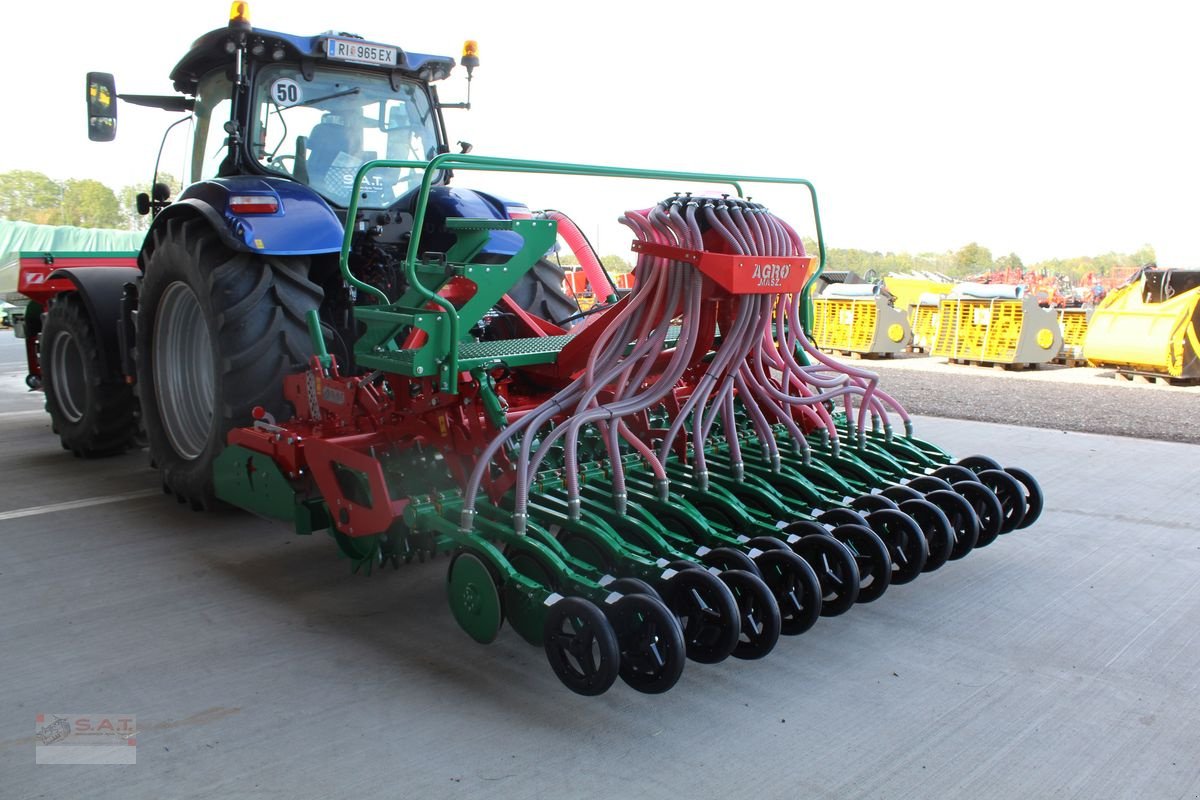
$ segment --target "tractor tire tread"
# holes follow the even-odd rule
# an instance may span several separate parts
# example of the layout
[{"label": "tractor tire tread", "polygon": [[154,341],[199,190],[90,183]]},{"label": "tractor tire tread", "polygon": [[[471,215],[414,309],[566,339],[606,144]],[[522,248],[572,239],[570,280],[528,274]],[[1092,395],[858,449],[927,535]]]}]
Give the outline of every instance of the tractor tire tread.
[{"label": "tractor tire tread", "polygon": [[[133,390],[120,374],[102,366],[102,352],[89,315],[81,299],[72,292],[55,298],[50,307],[40,341],[46,408],[51,417],[53,430],[59,434],[63,448],[82,458],[104,457],[123,453],[133,444],[138,432],[137,405]],[[71,423],[58,408],[52,371],[48,367],[48,353],[45,348],[60,329],[73,335],[85,366],[85,379],[88,395],[83,401],[84,409],[78,423]]]}]

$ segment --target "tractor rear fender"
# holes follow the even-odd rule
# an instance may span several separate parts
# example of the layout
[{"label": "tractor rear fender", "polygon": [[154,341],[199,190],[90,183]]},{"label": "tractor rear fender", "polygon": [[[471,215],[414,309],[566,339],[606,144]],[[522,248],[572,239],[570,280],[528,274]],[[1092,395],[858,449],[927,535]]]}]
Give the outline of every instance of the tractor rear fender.
[{"label": "tractor rear fender", "polygon": [[[343,225],[328,204],[310,188],[290,180],[268,177],[234,176],[195,183],[184,190],[179,199],[157,215],[146,238],[147,246],[155,241],[154,232],[171,220],[183,217],[204,218],[224,244],[234,251],[286,256],[335,253],[340,251],[344,232]],[[138,262],[144,265],[150,251],[144,249]]]},{"label": "tractor rear fender", "polygon": [[105,266],[107,267],[74,267],[57,269],[49,275],[50,279],[62,278],[70,281],[85,307],[101,345],[100,354],[105,370],[122,371],[124,361],[119,333],[122,314],[121,301],[127,285],[135,285],[141,280],[141,272],[138,268]]}]

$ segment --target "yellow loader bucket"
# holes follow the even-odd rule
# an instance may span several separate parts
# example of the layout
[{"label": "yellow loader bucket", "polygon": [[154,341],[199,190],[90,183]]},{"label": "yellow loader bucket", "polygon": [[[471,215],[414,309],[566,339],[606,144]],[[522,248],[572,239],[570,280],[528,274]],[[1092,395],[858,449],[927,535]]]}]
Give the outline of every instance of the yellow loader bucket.
[{"label": "yellow loader bucket", "polygon": [[[1062,348],[1062,335],[1055,312],[1038,307],[1035,299],[1015,291],[1006,296],[982,297],[964,295],[943,300],[939,306],[939,324],[932,355],[956,360],[996,364],[1030,365],[1050,362]],[[998,286],[993,289],[999,294],[1007,287]],[[985,291],[992,291],[993,287],[984,287]]]},{"label": "yellow loader bucket", "polygon": [[890,274],[883,278],[885,287],[894,297],[895,308],[906,309],[924,302],[926,296],[933,295],[938,297],[946,295],[952,291],[955,284],[929,277],[914,275]]},{"label": "yellow loader bucket", "polygon": [[[813,341],[820,349],[867,355],[890,355],[905,350],[913,337],[905,314],[891,306],[885,298],[875,294],[867,296],[822,296],[814,299]],[[851,287],[870,287],[870,284],[833,284],[825,292],[843,293],[868,290]]]},{"label": "yellow loader bucket", "polygon": [[911,350],[929,353],[935,344],[940,315],[939,311],[940,295],[921,295],[917,304],[909,305],[909,317],[912,334]]},{"label": "yellow loader bucket", "polygon": [[1058,311],[1058,318],[1063,337],[1062,349],[1058,355],[1059,360],[1072,361],[1082,360],[1084,343],[1092,310],[1081,308],[1065,308]]},{"label": "yellow loader bucket", "polygon": [[1200,375],[1200,271],[1166,270],[1145,270],[1140,278],[1111,292],[1093,312],[1084,344],[1084,355],[1090,365],[1166,376],[1181,379],[1198,379]]}]

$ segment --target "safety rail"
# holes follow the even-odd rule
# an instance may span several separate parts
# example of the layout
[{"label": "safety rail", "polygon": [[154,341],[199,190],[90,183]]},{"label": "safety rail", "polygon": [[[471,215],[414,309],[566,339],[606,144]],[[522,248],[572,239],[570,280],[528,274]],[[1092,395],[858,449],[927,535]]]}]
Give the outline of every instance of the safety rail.
[{"label": "safety rail", "polygon": [[742,183],[797,185],[806,187],[810,196],[820,261],[802,288],[805,330],[812,330],[812,307],[808,299],[811,286],[824,269],[826,254],[815,187],[807,179],[639,169],[456,154],[441,154],[428,161],[370,160],[358,169],[354,179],[339,262],[340,270],[347,283],[377,298],[383,304],[391,303],[385,293],[355,277],[349,267],[349,256],[363,180],[370,172],[377,169],[406,168],[424,171],[415,207],[409,246],[404,265],[406,279],[422,298],[445,311],[448,324],[449,350],[441,387],[445,391],[456,392],[459,369],[459,316],[452,303],[426,287],[419,279],[417,265],[422,229],[434,179],[443,169],[620,178],[648,180],[666,180],[731,185],[739,198],[743,197]]}]

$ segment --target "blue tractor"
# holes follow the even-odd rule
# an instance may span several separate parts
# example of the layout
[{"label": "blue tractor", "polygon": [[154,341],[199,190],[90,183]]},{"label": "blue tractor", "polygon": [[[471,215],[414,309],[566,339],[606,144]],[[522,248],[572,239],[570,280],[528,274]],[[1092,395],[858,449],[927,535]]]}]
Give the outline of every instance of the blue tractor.
[{"label": "blue tractor", "polygon": [[[338,265],[356,171],[374,159],[423,162],[450,150],[442,113],[444,108],[469,108],[470,103],[441,103],[435,86],[457,66],[450,57],[414,53],[345,33],[299,36],[252,28],[246,3],[236,2],[228,25],[200,36],[170,74],[178,96],[118,95],[112,75],[88,73],[88,138],[100,142],[115,138],[117,100],[184,114],[192,123],[189,184],[174,201],[162,183],[139,199],[139,210],[154,215],[136,266],[59,270],[74,288],[52,301],[40,323],[43,357],[47,407],[65,447],[84,457],[118,452],[145,440],[166,491],[199,509],[213,504],[213,465],[231,427],[250,424],[252,411],[287,418],[282,378],[305,367],[314,350],[306,316],[316,309],[326,348],[353,369],[354,306],[379,301],[343,281]],[[350,258],[354,272],[391,299],[405,290],[402,260],[412,229],[414,197],[424,174],[418,168],[375,169],[366,176],[357,198]],[[530,213],[523,206],[483,193],[449,186],[449,170],[437,175],[421,236],[423,252],[444,251],[453,240],[442,224],[449,216],[504,220]],[[508,294],[522,309],[554,322],[567,321],[580,310],[562,291],[562,272],[543,259]],[[522,245],[518,236],[501,230],[492,233],[478,258],[504,262]],[[465,43],[462,61],[469,77],[479,62],[474,41]]]}]

